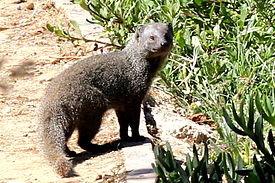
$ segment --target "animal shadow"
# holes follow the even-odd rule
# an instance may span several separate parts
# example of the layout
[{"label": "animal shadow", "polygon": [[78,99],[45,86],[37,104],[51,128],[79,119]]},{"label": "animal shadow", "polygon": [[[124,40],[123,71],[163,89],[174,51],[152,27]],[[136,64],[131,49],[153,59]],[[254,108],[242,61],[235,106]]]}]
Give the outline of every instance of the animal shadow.
[{"label": "animal shadow", "polygon": [[150,139],[146,138],[146,140],[141,142],[127,142],[119,140],[116,140],[105,144],[99,145],[94,145],[95,147],[93,152],[88,151],[84,151],[75,155],[74,157],[71,157],[71,160],[74,167],[78,165],[76,164],[80,164],[89,159],[100,155],[108,153],[108,152],[117,151],[125,147],[129,147],[134,146],[141,145],[145,143],[149,143],[151,142]]}]

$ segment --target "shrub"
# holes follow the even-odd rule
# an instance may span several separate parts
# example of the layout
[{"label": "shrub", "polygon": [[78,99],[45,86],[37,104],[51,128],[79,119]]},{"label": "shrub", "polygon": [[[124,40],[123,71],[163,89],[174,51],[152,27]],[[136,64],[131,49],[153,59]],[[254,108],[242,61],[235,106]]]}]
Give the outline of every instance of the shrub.
[{"label": "shrub", "polygon": [[[227,182],[239,182],[243,180],[248,183],[275,182],[275,143],[272,129],[268,130],[267,141],[266,143],[264,135],[263,118],[264,114],[262,105],[264,106],[269,105],[268,110],[275,111],[275,99],[272,100],[266,96],[262,97],[262,101],[258,94],[255,98],[259,116],[256,120],[254,118],[256,113],[254,103],[254,98],[250,97],[248,105],[248,118],[244,113],[244,101],[241,102],[239,115],[237,114],[234,103],[232,103],[232,111],[234,118],[234,123],[225,108],[223,108],[223,116],[230,129],[239,135],[244,136],[248,136],[256,145],[258,154],[253,156],[253,169],[248,169],[240,155],[238,157],[235,161],[230,153],[222,152],[217,154],[213,160],[209,160],[208,146],[205,143],[204,154],[200,160],[195,144],[193,147],[193,159],[188,154],[185,163],[185,169],[182,168],[178,162],[174,159],[171,148],[169,144],[165,145],[167,150],[156,145],[154,151],[156,159],[156,162],[153,166],[154,170],[158,176],[158,182],[168,183],[181,182],[187,183],[208,182],[222,182],[224,176]],[[268,101],[269,104],[264,104]],[[273,125],[269,120],[268,122]]]}]

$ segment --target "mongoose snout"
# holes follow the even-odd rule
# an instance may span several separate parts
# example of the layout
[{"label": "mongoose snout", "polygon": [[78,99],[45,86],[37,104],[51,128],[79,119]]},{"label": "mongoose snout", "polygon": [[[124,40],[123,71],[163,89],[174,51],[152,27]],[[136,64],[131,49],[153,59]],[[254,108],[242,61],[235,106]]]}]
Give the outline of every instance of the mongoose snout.
[{"label": "mongoose snout", "polygon": [[[97,152],[101,150],[99,146],[90,143],[100,129],[101,121],[104,114],[108,109],[114,109],[117,116],[120,129],[119,131],[121,140],[126,141],[141,141],[146,138],[139,134],[139,126],[141,106],[142,101],[156,73],[161,67],[169,53],[172,47],[173,41],[173,32],[171,23],[151,23],[139,26],[136,31],[133,37],[123,50],[89,57],[79,61],[59,74],[48,86],[41,101],[39,115],[39,133],[41,149],[45,156],[58,174],[63,177],[67,177],[73,174],[73,167],[72,162],[65,156],[74,156],[76,153],[68,148],[67,143],[74,130],[78,130],[78,144],[82,149],[93,152]],[[130,127],[132,134],[127,134]]]}]

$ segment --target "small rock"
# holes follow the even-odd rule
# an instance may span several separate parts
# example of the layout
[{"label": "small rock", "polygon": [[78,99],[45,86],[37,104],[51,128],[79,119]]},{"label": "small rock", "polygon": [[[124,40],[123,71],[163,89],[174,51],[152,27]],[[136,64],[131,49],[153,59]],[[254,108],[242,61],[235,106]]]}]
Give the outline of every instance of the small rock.
[{"label": "small rock", "polygon": [[7,115],[11,112],[11,108],[10,107],[6,107],[0,111],[3,115]]},{"label": "small rock", "polygon": [[96,180],[100,180],[104,177],[102,175],[97,175]]},{"label": "small rock", "polygon": [[34,10],[34,3],[31,3],[27,5],[26,8],[29,10]]}]

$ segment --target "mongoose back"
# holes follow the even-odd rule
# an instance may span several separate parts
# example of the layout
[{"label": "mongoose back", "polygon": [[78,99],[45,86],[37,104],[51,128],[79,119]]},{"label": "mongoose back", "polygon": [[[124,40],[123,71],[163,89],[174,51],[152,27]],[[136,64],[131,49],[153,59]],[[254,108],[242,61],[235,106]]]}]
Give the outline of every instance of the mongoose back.
[{"label": "mongoose back", "polygon": [[[127,141],[141,141],[146,139],[139,134],[140,109],[142,101],[156,73],[160,68],[172,48],[173,34],[172,25],[169,23],[151,23],[142,25],[138,28],[132,38],[123,50],[89,57],[78,62],[67,69],[57,76],[48,86],[42,100],[39,112],[39,128],[42,152],[58,174],[63,177],[67,177],[71,175],[73,171],[73,165],[65,156],[73,156],[75,152],[69,150],[66,143],[75,129],[79,132],[78,145],[83,149],[89,151],[95,151],[96,145],[91,143],[91,141],[99,130],[103,114],[112,107],[116,113],[120,127],[120,139]],[[129,126],[131,129],[131,138],[128,134]]]}]

